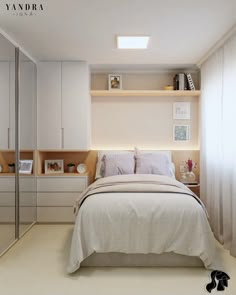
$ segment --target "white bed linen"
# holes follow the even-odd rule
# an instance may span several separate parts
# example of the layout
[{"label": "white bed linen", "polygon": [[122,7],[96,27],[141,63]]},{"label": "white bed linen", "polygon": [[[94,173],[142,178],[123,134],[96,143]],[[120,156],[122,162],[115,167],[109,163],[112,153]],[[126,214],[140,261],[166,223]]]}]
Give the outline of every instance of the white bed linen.
[{"label": "white bed linen", "polygon": [[[100,179],[86,191],[92,194],[81,203],[81,199],[76,203],[81,205],[77,215],[73,234],[69,264],[67,269],[69,273],[76,271],[83,260],[94,252],[101,253],[117,252],[130,254],[141,253],[145,254],[150,253],[161,254],[159,253],[173,252],[179,254],[199,257],[203,262],[206,268],[211,268],[214,255],[215,243],[213,235],[207,219],[206,213],[200,203],[191,195],[192,193],[187,187],[170,177],[154,175],[120,175]],[[133,191],[133,187],[129,192],[121,191],[111,183],[119,182],[126,181],[127,191],[131,180],[133,186],[137,186],[137,192]],[[111,182],[110,190],[114,189],[114,192],[103,192],[99,188],[94,196],[92,191],[96,192],[96,184],[101,187],[110,181]],[[154,182],[163,183],[161,186],[162,192],[154,192],[159,189],[155,187]],[[138,185],[138,180],[146,180],[147,184]],[[147,189],[151,187],[153,192]]]}]

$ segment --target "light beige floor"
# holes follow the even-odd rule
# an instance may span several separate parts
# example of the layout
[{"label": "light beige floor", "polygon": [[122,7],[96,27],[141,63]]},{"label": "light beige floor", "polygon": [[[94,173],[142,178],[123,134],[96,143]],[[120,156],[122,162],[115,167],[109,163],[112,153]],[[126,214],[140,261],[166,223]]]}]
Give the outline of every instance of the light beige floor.
[{"label": "light beige floor", "polygon": [[[36,225],[8,252],[0,260],[0,295],[85,295],[89,294],[104,295],[128,294],[143,295],[197,295],[210,294],[205,291],[205,286],[210,280],[208,271],[201,268],[95,268],[82,268],[73,275],[66,274],[65,270],[68,257],[72,230],[72,225]],[[223,294],[236,295],[236,259],[231,257],[225,250],[219,248],[220,254],[225,266],[225,269],[230,276],[229,287],[226,291],[222,292],[212,291],[212,294]]]}]

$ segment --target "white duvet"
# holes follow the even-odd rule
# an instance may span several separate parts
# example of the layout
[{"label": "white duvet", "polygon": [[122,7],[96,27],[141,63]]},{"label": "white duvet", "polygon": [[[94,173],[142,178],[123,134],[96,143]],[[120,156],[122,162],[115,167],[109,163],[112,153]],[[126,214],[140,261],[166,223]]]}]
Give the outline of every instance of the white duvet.
[{"label": "white duvet", "polygon": [[80,197],[76,203],[77,215],[73,234],[68,270],[69,274],[75,271],[80,267],[81,262],[90,255],[95,252],[99,253],[118,252],[130,254],[143,253],[141,254],[154,253],[158,254],[168,252],[172,252],[179,254],[199,257],[203,262],[206,268],[210,268],[213,261],[215,245],[214,238],[209,224],[204,206],[198,198],[185,186],[179,182],[169,177],[154,175],[119,175],[101,179],[92,184]]}]

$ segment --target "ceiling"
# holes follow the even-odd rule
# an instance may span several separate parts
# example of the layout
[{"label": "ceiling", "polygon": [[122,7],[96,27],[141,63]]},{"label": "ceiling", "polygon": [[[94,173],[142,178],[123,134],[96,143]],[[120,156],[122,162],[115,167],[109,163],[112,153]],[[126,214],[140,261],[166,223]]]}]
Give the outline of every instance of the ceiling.
[{"label": "ceiling", "polygon": [[[132,0],[47,0],[9,1],[3,0],[0,3],[0,27],[32,56],[37,60],[84,60],[93,65],[129,65],[133,64],[156,65],[189,65],[196,64],[202,57],[236,22],[236,0]],[[115,35],[150,35],[150,39],[148,50],[117,50],[116,45]],[[44,10],[33,16],[16,16],[10,11],[6,12],[5,3],[43,3]]]}]

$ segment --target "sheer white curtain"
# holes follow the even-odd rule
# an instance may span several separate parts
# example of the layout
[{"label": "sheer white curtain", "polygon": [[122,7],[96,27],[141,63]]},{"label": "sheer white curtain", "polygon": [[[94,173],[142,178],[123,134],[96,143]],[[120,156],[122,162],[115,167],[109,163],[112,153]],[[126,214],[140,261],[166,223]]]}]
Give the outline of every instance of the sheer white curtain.
[{"label": "sheer white curtain", "polygon": [[228,249],[232,255],[236,256],[236,34],[235,34],[201,66],[201,88],[202,92],[201,99],[201,111],[202,121],[201,130],[201,197],[208,210],[213,231],[217,239]]}]

